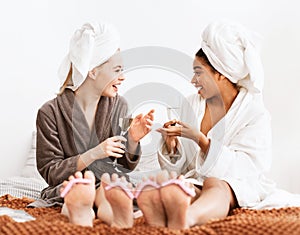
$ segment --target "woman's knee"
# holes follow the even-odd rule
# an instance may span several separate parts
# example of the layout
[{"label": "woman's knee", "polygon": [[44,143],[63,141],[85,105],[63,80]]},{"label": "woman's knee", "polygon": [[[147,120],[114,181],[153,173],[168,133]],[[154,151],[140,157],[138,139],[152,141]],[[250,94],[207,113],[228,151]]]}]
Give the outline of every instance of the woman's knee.
[{"label": "woman's knee", "polygon": [[203,185],[204,188],[212,188],[210,187],[219,188],[221,190],[226,190],[228,186],[228,184],[224,181],[214,177],[210,177],[206,179],[205,178]]},{"label": "woman's knee", "polygon": [[212,189],[218,190],[220,194],[224,196],[226,195],[230,196],[231,192],[231,189],[227,182],[224,181],[217,178],[211,177],[205,180],[203,184],[203,190]]},{"label": "woman's knee", "polygon": [[218,191],[223,198],[226,197],[227,199],[230,203],[231,208],[236,207],[237,205],[237,203],[235,195],[231,187],[226,181],[218,179],[219,178],[210,177],[206,179],[203,184],[203,190],[212,189],[218,190]]}]

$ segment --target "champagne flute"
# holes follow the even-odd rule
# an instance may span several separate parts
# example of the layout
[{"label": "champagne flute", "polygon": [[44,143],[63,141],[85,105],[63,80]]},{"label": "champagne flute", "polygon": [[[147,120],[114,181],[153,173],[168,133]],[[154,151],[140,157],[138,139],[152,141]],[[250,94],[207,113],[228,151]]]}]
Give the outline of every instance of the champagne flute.
[{"label": "champagne flute", "polygon": [[[168,121],[173,120],[177,120],[179,119],[179,115],[180,107],[167,107],[166,110],[167,108],[167,113]],[[172,151],[172,152],[167,155],[170,157],[170,161],[173,163],[175,163],[177,160],[179,156],[180,158],[180,154],[176,153],[173,152],[173,148]],[[177,125],[174,123],[175,124],[170,124],[173,126]]]},{"label": "champagne flute", "polygon": [[[176,119],[178,119],[179,115],[180,108],[178,107],[167,107],[167,113],[168,121]],[[176,124],[171,124],[174,125]]]},{"label": "champagne flute", "polygon": [[[130,115],[129,117],[127,117],[119,118],[119,126],[121,130],[120,136],[121,134],[121,136],[125,135],[125,134],[128,130],[130,126],[133,119]],[[115,169],[117,166],[122,166],[122,165],[117,163],[117,158],[115,158],[112,164]]]}]

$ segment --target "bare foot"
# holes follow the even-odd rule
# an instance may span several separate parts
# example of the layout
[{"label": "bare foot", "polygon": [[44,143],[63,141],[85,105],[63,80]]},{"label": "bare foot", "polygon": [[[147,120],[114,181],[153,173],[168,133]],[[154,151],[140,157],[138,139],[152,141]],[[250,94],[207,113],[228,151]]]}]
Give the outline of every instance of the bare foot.
[{"label": "bare foot", "polygon": [[[113,174],[111,178],[110,178],[109,174],[106,173],[101,176],[101,184],[104,189],[105,196],[110,205],[113,214],[113,218],[110,224],[112,227],[123,228],[129,228],[133,226],[133,203],[132,198],[129,197],[126,192],[122,191],[124,190],[118,186],[112,188],[108,190],[105,189],[105,187],[120,180],[127,188],[128,190],[132,191],[132,185],[126,181],[126,178],[124,177],[119,178],[117,174]],[[103,216],[102,213],[98,213],[98,217],[103,220]]]},{"label": "bare foot", "polygon": [[97,207],[97,217],[103,222],[109,225],[111,225],[113,222],[113,212],[111,206],[109,202],[106,198],[105,194],[105,190],[103,186],[103,184],[101,184],[99,188],[96,191],[96,195],[95,204]]},{"label": "bare foot", "polygon": [[145,220],[148,225],[153,226],[166,227],[167,223],[166,225],[167,220],[165,211],[161,200],[159,188],[157,188],[149,184],[150,185],[141,186],[144,184],[149,180],[150,180],[156,184],[156,180],[153,176],[148,179],[143,179],[143,181],[137,188],[142,187],[140,186],[144,187],[140,189],[137,189],[142,191],[137,191],[138,195],[137,199],[137,203],[139,207],[143,213]]},{"label": "bare foot", "polygon": [[[167,227],[173,229],[185,229],[189,228],[187,217],[187,212],[189,207],[191,203],[191,196],[187,195],[177,184],[171,184],[160,188],[161,199],[163,203],[167,216],[168,221],[167,222]],[[157,181],[161,184],[167,181],[171,178],[171,179],[175,179],[176,175],[173,173],[169,176],[168,172],[164,171],[157,175]],[[193,187],[189,182],[186,186]],[[183,179],[183,176],[182,176],[177,179]]]},{"label": "bare foot", "polygon": [[[86,171],[84,175],[84,179],[90,179],[93,183],[85,184],[80,183],[74,184],[70,190],[64,198],[64,205],[68,211],[61,212],[67,215],[71,223],[83,226],[93,226],[93,220],[95,216],[92,208],[94,203],[95,195],[95,179],[94,174],[90,171]],[[69,180],[76,178],[83,178],[82,172],[76,172],[74,176],[69,176]],[[64,181],[61,191],[66,187],[68,181]]]}]

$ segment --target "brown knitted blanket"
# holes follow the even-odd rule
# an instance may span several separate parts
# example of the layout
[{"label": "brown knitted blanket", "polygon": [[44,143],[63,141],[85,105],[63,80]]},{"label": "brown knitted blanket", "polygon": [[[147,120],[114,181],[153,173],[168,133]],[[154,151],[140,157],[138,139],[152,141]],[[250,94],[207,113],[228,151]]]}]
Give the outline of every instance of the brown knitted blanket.
[{"label": "brown knitted blanket", "polygon": [[15,209],[23,209],[36,218],[36,220],[26,222],[18,223],[7,216],[0,216],[0,235],[5,234],[9,235],[18,234],[25,234],[32,235],[41,234],[64,234],[68,235],[93,234],[114,234],[119,235],[126,234],[172,234],[181,235],[197,234],[202,235],[231,234],[229,235],[253,234],[257,235],[264,234],[273,234],[283,235],[300,234],[300,207],[295,207],[279,209],[265,210],[259,210],[237,209],[233,210],[225,219],[215,220],[201,226],[196,226],[187,230],[171,230],[167,228],[156,228],[145,225],[143,218],[137,219],[133,228],[129,229],[120,229],[112,228],[96,219],[93,228],[84,227],[76,225],[70,224],[65,216],[61,215],[59,207],[45,208],[25,208],[33,200],[26,198],[15,198],[9,195],[0,197],[0,206],[9,207]]}]

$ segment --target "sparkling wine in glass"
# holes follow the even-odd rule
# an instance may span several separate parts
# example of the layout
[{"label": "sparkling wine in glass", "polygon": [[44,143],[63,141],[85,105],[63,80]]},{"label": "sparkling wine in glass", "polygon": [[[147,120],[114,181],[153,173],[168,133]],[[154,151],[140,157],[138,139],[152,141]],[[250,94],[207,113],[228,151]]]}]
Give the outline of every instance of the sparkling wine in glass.
[{"label": "sparkling wine in glass", "polygon": [[[133,119],[132,117],[122,117],[124,118],[119,118],[119,126],[121,130],[120,136],[121,134],[121,136],[125,135],[125,134],[128,130],[130,126]],[[113,164],[113,167],[122,166],[122,165],[117,163],[117,158],[115,158],[112,164]]]},{"label": "sparkling wine in glass", "polygon": [[[179,118],[179,114],[180,108],[178,107],[167,107],[167,113],[168,121],[175,120],[175,119],[178,120]],[[175,125],[174,123],[173,125]]]}]

